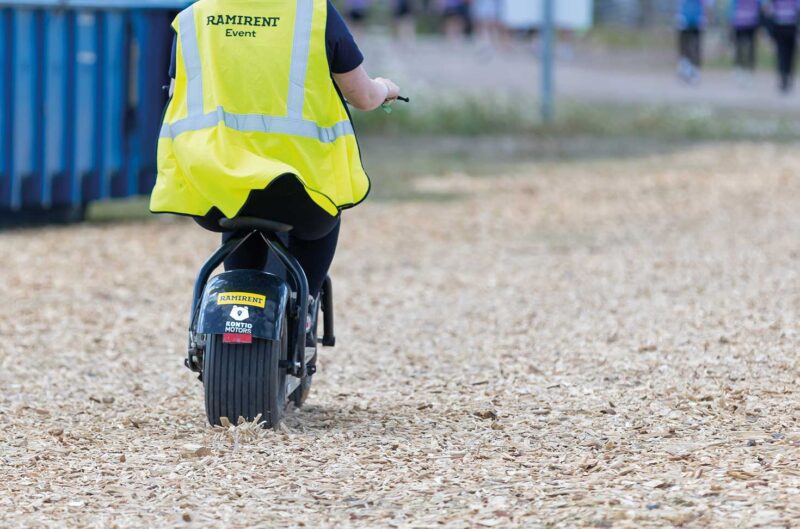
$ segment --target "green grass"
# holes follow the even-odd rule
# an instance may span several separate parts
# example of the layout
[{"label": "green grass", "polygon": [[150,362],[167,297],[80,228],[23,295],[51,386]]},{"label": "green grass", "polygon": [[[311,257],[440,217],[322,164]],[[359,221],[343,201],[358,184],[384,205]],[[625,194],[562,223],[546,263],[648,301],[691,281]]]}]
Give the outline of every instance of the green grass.
[{"label": "green grass", "polygon": [[364,135],[415,136],[464,136],[469,137],[520,134],[542,137],[583,136],[683,139],[737,140],[741,139],[782,140],[800,139],[800,122],[795,115],[777,112],[718,109],[705,106],[633,105],[563,102],[558,105],[556,123],[547,126],[540,121],[536,100],[521,101],[513,98],[496,97],[491,99],[464,96],[445,99],[433,99],[417,98],[410,107],[399,104],[390,116],[381,112],[358,113],[354,116],[357,130]]},{"label": "green grass", "polygon": [[132,198],[93,202],[89,206],[86,213],[87,219],[92,222],[119,222],[131,220],[138,220],[151,217],[152,215],[149,210],[149,197],[134,197]]},{"label": "green grass", "polygon": [[719,109],[703,106],[677,107],[673,106],[564,105],[560,121],[554,128],[554,133],[570,135],[578,133],[608,137],[651,138],[661,138],[671,140],[755,140],[792,141],[800,139],[800,124],[796,115],[767,111],[745,111],[737,109]]},{"label": "green grass", "polygon": [[[421,176],[432,176],[456,173],[490,177],[496,174],[509,174],[526,164],[545,161],[567,162],[577,160],[629,157],[683,148],[687,143],[748,140],[785,142],[800,140],[800,121],[796,116],[762,111],[721,110],[704,107],[630,106],[563,102],[558,106],[556,123],[547,126],[539,122],[536,101],[521,103],[514,100],[498,98],[491,100],[464,97],[444,100],[417,99],[412,106],[398,105],[391,116],[381,112],[356,114],[356,125],[360,133],[365,165],[373,179],[372,200],[450,200],[457,195],[419,193],[414,186],[414,181]],[[98,222],[151,218],[146,197],[95,203],[89,207],[88,219]]]},{"label": "green grass", "polygon": [[388,115],[380,111],[364,113],[358,112],[354,114],[355,127],[361,132],[369,134],[403,134],[408,133],[432,135],[451,134],[470,136],[499,134],[509,131],[529,131],[536,126],[536,110],[527,104],[517,105],[511,99],[495,98],[489,100],[472,96],[456,96],[447,98],[415,98],[410,105],[399,103],[395,104],[393,113]]},{"label": "green grass", "polygon": [[582,43],[594,48],[599,47],[612,51],[619,50],[669,49],[675,46],[675,31],[669,27],[658,27],[643,29],[618,26],[596,26],[581,36]]},{"label": "green grass", "polygon": [[[677,55],[677,34],[673,28],[665,26],[645,29],[610,26],[597,26],[580,36],[577,42],[580,48],[588,50],[602,49],[611,53],[619,51],[649,51],[657,54],[666,51]],[[734,68],[734,46],[730,28],[714,26],[706,32],[704,50],[704,68],[718,70],[730,70]],[[772,40],[766,32],[762,30],[757,34],[757,69],[761,71],[772,71],[775,67],[775,52]]]}]

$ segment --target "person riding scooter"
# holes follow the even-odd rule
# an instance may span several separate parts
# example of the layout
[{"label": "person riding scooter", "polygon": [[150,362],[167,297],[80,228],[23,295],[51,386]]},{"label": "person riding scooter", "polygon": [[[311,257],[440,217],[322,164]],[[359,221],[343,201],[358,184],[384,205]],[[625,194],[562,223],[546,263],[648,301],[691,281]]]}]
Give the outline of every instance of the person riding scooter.
[{"label": "person riding scooter", "polygon": [[[222,218],[259,217],[294,226],[289,235],[289,251],[298,259],[308,278],[310,296],[317,296],[331,264],[338,240],[341,212],[364,201],[371,185],[362,165],[359,147],[345,101],[359,110],[372,110],[399,97],[399,86],[385,78],[370,79],[362,64],[364,58],[343,20],[329,0],[266,0],[258,3],[242,0],[199,0],[179,14],[172,26],[176,34],[173,49],[171,95],[158,142],[158,176],[150,201],[151,212],[191,215],[202,228],[221,233],[224,241],[241,234],[224,232],[218,223]],[[246,269],[263,270],[269,250],[261,238],[251,237],[225,261],[225,270]]]}]

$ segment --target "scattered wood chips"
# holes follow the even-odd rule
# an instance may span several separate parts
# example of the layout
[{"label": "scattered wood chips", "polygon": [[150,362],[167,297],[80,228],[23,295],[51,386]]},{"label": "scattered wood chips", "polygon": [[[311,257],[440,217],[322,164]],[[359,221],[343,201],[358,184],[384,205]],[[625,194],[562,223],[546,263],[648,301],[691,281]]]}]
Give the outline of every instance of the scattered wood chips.
[{"label": "scattered wood chips", "polygon": [[800,301],[800,149],[792,145],[729,144],[615,160],[530,165],[512,176],[483,179],[457,175],[419,182],[421,187],[462,194],[461,200],[366,205],[344,215],[341,248],[334,269],[339,347],[324,351],[308,408],[290,414],[281,432],[265,431],[250,423],[211,429],[205,422],[201,384],[182,365],[190,293],[195,274],[216,240],[185,219],[0,233],[0,497],[0,527],[551,527],[790,527],[800,525],[800,445],[797,319]]}]

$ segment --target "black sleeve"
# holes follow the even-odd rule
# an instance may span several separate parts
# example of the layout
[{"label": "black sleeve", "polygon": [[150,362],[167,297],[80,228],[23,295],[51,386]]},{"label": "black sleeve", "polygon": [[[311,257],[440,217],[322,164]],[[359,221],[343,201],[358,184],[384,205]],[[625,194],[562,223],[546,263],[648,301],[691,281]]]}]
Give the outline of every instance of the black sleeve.
[{"label": "black sleeve", "polygon": [[326,42],[327,54],[331,72],[339,74],[349,72],[355,69],[363,63],[364,58],[343,18],[333,5],[330,0],[328,0],[328,11],[326,31]]},{"label": "black sleeve", "polygon": [[173,37],[171,56],[170,62],[169,71],[170,78],[175,79],[176,77],[176,53],[177,39],[177,35]]}]

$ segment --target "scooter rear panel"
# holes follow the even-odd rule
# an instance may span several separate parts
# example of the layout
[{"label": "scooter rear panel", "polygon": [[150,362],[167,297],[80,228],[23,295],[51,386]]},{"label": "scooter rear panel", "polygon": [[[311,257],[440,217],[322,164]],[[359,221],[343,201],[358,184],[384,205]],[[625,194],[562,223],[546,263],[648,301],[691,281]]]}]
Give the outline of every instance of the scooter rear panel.
[{"label": "scooter rear panel", "polygon": [[224,335],[233,341],[240,339],[242,343],[249,343],[254,338],[273,340],[280,340],[280,324],[285,313],[289,297],[289,289],[284,280],[271,274],[252,270],[238,270],[223,273],[213,278],[208,282],[203,295],[198,324],[198,333]]}]

